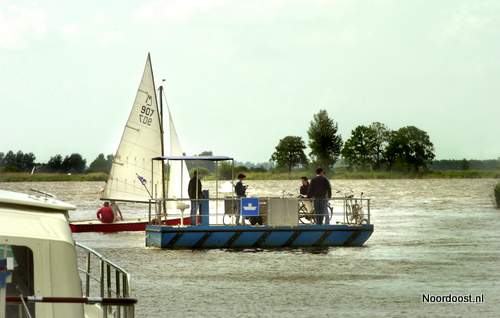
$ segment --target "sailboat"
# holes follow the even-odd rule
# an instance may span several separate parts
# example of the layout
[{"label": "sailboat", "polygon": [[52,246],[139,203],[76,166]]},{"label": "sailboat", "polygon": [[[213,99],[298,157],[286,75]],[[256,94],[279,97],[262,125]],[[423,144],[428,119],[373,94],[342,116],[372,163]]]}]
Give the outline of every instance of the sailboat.
[{"label": "sailboat", "polygon": [[[151,158],[165,155],[163,115],[163,87],[159,86],[159,108],[150,55],[148,54],[142,78],[118,148],[114,157],[109,176],[101,196],[101,200],[123,202],[147,203],[166,198],[182,198],[187,196],[187,188],[190,176],[184,161],[171,162],[168,177],[168,184],[165,179],[164,166],[160,161],[151,161]],[[126,219],[112,223],[102,223],[98,220],[76,221],[70,224],[72,232],[108,232],[131,231],[144,231],[146,226],[149,222],[149,218]],[[160,223],[169,225],[184,224],[190,224],[189,216],[182,219],[174,216],[179,214],[179,209],[185,209],[190,206],[177,201],[170,204],[164,204],[162,213],[165,217]],[[168,115],[169,139],[169,154],[175,156],[181,156],[183,153],[168,104],[166,104]]]}]

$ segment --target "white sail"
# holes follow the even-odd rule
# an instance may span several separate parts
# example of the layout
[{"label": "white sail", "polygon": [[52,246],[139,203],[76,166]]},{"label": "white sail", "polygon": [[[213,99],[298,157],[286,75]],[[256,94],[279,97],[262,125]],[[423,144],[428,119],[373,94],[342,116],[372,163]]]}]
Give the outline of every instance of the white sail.
[{"label": "white sail", "polygon": [[103,192],[102,199],[114,200],[147,201],[152,198],[163,198],[161,161],[154,161],[154,176],[152,176],[152,163],[151,158],[162,155],[161,143],[162,137],[160,119],[160,114],[158,108],[150,56],[148,55],[144,71],[130,115],[127,122],[110,171],[109,177]]},{"label": "white sail", "polygon": [[[169,198],[188,198],[188,193],[187,191],[190,178],[186,163],[185,161],[169,161],[169,177],[166,196]],[[169,108],[168,110],[169,118],[169,133],[170,155],[173,156],[180,156],[184,155],[180,143],[175,127],[171,113]]]}]

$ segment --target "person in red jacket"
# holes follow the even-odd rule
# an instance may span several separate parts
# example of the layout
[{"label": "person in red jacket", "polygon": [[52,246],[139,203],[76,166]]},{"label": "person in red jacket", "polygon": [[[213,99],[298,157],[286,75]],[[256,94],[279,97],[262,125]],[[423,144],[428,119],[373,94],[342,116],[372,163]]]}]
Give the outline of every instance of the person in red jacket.
[{"label": "person in red jacket", "polygon": [[99,220],[103,223],[113,223],[114,221],[114,214],[112,209],[110,206],[109,202],[105,201],[103,205],[98,211],[96,215]]}]

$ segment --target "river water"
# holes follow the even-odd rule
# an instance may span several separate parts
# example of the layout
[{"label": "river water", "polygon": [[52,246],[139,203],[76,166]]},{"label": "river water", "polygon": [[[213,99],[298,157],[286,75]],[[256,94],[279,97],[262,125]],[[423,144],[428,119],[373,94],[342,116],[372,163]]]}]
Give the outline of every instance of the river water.
[{"label": "river water", "polygon": [[[498,181],[491,179],[455,179],[445,180],[332,180],[333,187],[344,192],[352,189],[358,193],[362,191],[372,199],[371,219],[375,226],[375,232],[363,248],[332,248],[320,251],[302,250],[247,250],[238,252],[225,250],[197,251],[172,251],[144,247],[144,233],[97,234],[93,233],[76,234],[75,239],[97,250],[129,271],[132,275],[133,291],[139,302],[136,308],[137,317],[183,317],[187,316],[246,317],[265,317],[390,316],[497,317],[500,312],[500,210],[494,209],[493,186]],[[78,210],[70,214],[73,219],[92,218],[100,204],[97,199],[99,190],[103,184],[99,182],[77,182],[41,183],[0,183],[2,189],[27,192],[31,186],[56,194],[60,198],[76,205]],[[281,195],[283,191],[296,192],[298,181],[248,181],[253,195]],[[423,294],[450,295],[484,295],[484,303],[466,304],[423,303]],[[132,206],[121,206],[129,214],[144,215]],[[214,182],[204,182],[213,190]]]}]

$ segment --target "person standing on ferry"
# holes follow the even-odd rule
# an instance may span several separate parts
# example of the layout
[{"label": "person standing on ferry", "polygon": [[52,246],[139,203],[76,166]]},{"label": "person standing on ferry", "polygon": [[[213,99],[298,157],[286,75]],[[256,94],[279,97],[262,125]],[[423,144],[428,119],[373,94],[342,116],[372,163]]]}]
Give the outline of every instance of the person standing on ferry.
[{"label": "person standing on ferry", "polygon": [[310,181],[308,196],[314,200],[314,207],[316,220],[316,224],[320,225],[323,224],[323,220],[325,220],[325,224],[329,224],[328,206],[328,202],[332,195],[332,191],[330,182],[326,177],[325,171],[321,168],[316,168],[316,176]]},{"label": "person standing on ferry", "polygon": [[300,195],[303,197],[307,197],[309,192],[309,181],[307,177],[304,176],[300,178],[302,183],[300,187]]},{"label": "person standing on ferry", "polygon": [[[243,185],[243,180],[247,177],[243,173],[239,173],[237,177],[239,181],[236,183],[235,188],[235,193],[239,201],[237,201],[241,202],[240,198],[246,197],[246,194],[247,186]],[[237,208],[235,212],[236,220],[236,224],[239,225],[240,223],[240,203],[238,203],[238,204]]]},{"label": "person standing on ferry", "polygon": [[191,200],[191,204],[190,225],[197,225],[197,214],[201,207],[200,205],[200,201],[198,201],[202,199],[202,185],[198,173],[198,171],[194,171],[193,176],[190,180],[188,187],[188,195]]}]

